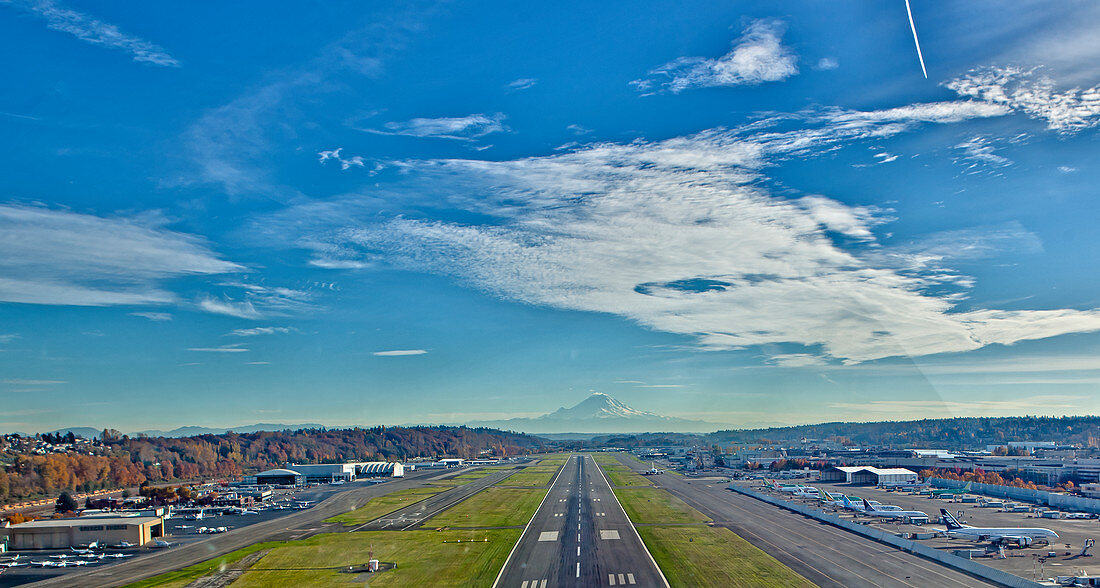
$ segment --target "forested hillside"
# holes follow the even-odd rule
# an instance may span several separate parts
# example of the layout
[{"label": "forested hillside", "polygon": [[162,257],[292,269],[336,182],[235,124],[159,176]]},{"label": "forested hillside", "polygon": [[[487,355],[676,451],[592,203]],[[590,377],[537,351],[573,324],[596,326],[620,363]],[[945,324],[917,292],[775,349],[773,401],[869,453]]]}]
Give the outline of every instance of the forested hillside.
[{"label": "forested hillside", "polygon": [[765,429],[719,431],[706,437],[709,442],[720,443],[796,442],[803,438],[820,440],[837,439],[863,445],[897,447],[959,449],[984,449],[987,444],[996,444],[1011,441],[1046,440],[1089,447],[1100,446],[1100,416],[1071,416],[1067,417],[1007,417],[935,419],[854,423],[841,422]]},{"label": "forested hillside", "polygon": [[229,477],[281,466],[287,462],[379,461],[442,456],[472,458],[484,455],[512,456],[540,450],[543,440],[526,435],[489,429],[458,427],[376,427],[363,429],[305,429],[293,431],[219,434],[183,438],[129,437],[107,430],[100,440],[71,443],[62,438],[5,436],[0,457],[0,501],[5,502],[67,490],[88,491],[161,482]]}]

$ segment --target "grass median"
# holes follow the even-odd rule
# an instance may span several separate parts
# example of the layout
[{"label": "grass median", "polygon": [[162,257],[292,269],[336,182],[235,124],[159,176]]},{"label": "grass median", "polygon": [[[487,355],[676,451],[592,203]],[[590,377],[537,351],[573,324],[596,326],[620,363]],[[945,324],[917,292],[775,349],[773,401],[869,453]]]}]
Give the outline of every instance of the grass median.
[{"label": "grass median", "polygon": [[551,466],[534,466],[525,468],[497,483],[498,486],[518,486],[541,487],[549,485],[560,468]]},{"label": "grass median", "polygon": [[681,500],[663,489],[651,488],[617,488],[613,490],[631,521],[638,524],[676,524],[705,522],[711,520]]},{"label": "grass median", "polygon": [[422,487],[420,488],[411,488],[372,498],[363,506],[349,512],[325,519],[325,522],[338,522],[347,525],[360,525],[391,513],[426,499],[447,490],[447,488],[433,487]]},{"label": "grass median", "polygon": [[526,525],[549,490],[543,489],[533,489],[489,487],[423,523],[425,527],[494,527]]},{"label": "grass median", "polygon": [[672,587],[715,588],[742,587],[813,587],[813,584],[766,553],[752,545],[725,527],[693,526],[665,527],[653,526],[637,528],[644,542]]}]

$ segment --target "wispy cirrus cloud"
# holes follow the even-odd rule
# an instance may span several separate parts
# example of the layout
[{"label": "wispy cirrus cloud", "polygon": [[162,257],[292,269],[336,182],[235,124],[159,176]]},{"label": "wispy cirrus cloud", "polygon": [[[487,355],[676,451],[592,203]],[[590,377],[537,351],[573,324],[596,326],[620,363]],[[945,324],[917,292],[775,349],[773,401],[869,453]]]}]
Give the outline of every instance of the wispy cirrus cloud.
[{"label": "wispy cirrus cloud", "polygon": [[1060,90],[1051,78],[1040,75],[1038,69],[1024,69],[1016,67],[991,67],[978,69],[944,84],[948,88],[963,96],[1006,107],[1023,113],[1032,118],[1045,120],[1048,129],[1064,134],[1069,134],[1100,125],[1100,84],[1089,87]]},{"label": "wispy cirrus cloud", "polygon": [[12,333],[6,334],[0,334],[0,344],[7,344],[22,337],[18,334]]},{"label": "wispy cirrus cloud", "polygon": [[62,6],[51,0],[5,0],[2,4],[10,4],[34,15],[43,20],[48,28],[69,34],[88,43],[122,51],[129,54],[134,61],[168,67],[179,67],[181,63],[159,46],[123,32],[116,26],[102,21],[88,15]]},{"label": "wispy cirrus cloud", "polygon": [[9,378],[7,379],[0,380],[0,383],[7,385],[38,386],[49,386],[67,384],[68,382],[64,380],[44,379],[31,379]]},{"label": "wispy cirrus cloud", "polygon": [[216,347],[204,347],[188,348],[188,351],[214,353],[238,353],[249,352],[250,349],[243,347],[242,344],[233,344],[229,345],[225,345]]},{"label": "wispy cirrus cloud", "polygon": [[538,80],[535,78],[521,78],[510,82],[507,86],[510,91],[517,91],[524,90],[532,87],[537,84]]},{"label": "wispy cirrus cloud", "polygon": [[[379,223],[354,200],[330,202],[325,217],[340,220],[308,227],[299,243],[313,250],[320,266],[329,261],[445,274],[500,298],[547,307],[618,315],[646,327],[691,338],[700,349],[726,350],[775,344],[800,345],[807,351],[776,355],[771,361],[779,364],[856,363],[892,356],[917,356],[974,350],[989,345],[1100,330],[1100,309],[1029,310],[959,309],[973,280],[950,269],[947,254],[882,245],[875,231],[890,220],[887,211],[850,205],[822,196],[791,198],[770,193],[759,185],[767,168],[789,158],[813,156],[855,141],[879,140],[928,124],[944,124],[1009,114],[1007,106],[976,100],[912,105],[874,111],[822,109],[773,117],[738,129],[718,129],[662,141],[594,144],[551,155],[506,161],[440,160],[405,162],[410,180],[392,193],[402,199],[429,192],[440,206],[461,208],[493,219],[481,225],[397,217]],[[304,209],[286,213],[300,231],[301,219],[317,215]]]},{"label": "wispy cirrus cloud", "polygon": [[365,166],[364,159],[360,156],[352,156],[345,158],[341,156],[342,147],[333,150],[322,151],[318,153],[320,163],[325,164],[327,161],[332,160],[338,163],[342,170],[347,170],[353,167],[357,167],[361,168]]},{"label": "wispy cirrus cloud", "polygon": [[372,352],[372,355],[382,357],[389,357],[410,356],[423,355],[428,353],[428,351],[423,349],[402,349],[400,350],[389,350]]},{"label": "wispy cirrus cloud", "polygon": [[170,321],[173,320],[173,316],[169,313],[161,312],[133,312],[129,315],[145,318],[151,321],[158,322]]},{"label": "wispy cirrus cloud", "polygon": [[456,140],[469,141],[494,133],[503,132],[508,130],[504,123],[506,116],[500,112],[493,114],[473,114],[461,117],[417,118],[402,122],[390,122],[383,125],[383,129],[365,129],[369,132],[377,134],[440,138]]},{"label": "wispy cirrus cloud", "polygon": [[631,82],[636,89],[647,93],[663,89],[675,93],[691,88],[725,86],[754,85],[766,82],[781,81],[798,74],[797,59],[792,50],[781,42],[786,26],[783,22],[775,19],[762,19],[753,22],[745,28],[729,52],[718,58],[692,57],[682,57],[649,71],[647,77]]},{"label": "wispy cirrus cloud", "polygon": [[287,334],[293,332],[294,330],[288,327],[257,327],[251,328],[237,329],[226,334],[230,336],[249,337],[265,335],[282,334]]},{"label": "wispy cirrus cloud", "polygon": [[234,273],[243,270],[243,266],[218,258],[202,238],[166,229],[159,220],[144,218],[110,218],[45,207],[8,204],[0,207],[0,302],[55,305],[98,306],[141,304],[163,304],[177,302],[177,296],[161,287],[163,281],[174,277]]}]

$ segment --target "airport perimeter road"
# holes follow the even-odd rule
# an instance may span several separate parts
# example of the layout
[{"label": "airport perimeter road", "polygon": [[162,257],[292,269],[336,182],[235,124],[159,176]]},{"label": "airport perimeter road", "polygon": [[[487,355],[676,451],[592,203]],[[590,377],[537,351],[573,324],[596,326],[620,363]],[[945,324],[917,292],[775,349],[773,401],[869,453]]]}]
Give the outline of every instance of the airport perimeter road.
[{"label": "airport perimeter road", "polygon": [[407,530],[417,526],[447,509],[478,493],[492,485],[515,473],[515,468],[494,473],[431,497],[375,520],[370,521],[351,530],[356,531],[395,530]]},{"label": "airport perimeter road", "polygon": [[166,549],[102,568],[65,574],[31,584],[36,587],[60,587],[83,586],[110,587],[123,585],[195,564],[259,542],[278,540],[292,540],[306,537],[322,531],[343,531],[340,526],[325,525],[322,521],[327,518],[344,513],[364,505],[371,498],[398,490],[426,485],[431,478],[439,475],[438,471],[415,472],[403,479],[376,485],[362,485],[358,483],[326,489],[328,496],[311,508],[281,517],[243,527],[196,542]]},{"label": "airport perimeter road", "polygon": [[[814,583],[823,587],[926,587],[982,587],[994,585],[937,563],[729,490],[726,483],[686,478],[670,472],[653,478],[654,485],[665,489],[766,552]],[[638,472],[648,470],[648,465],[630,457],[620,456],[620,461]]]},{"label": "airport perimeter road", "polygon": [[635,586],[649,588],[668,587],[667,583],[640,539],[594,460],[589,456],[571,456],[556,478],[549,492],[517,543],[493,586],[501,588],[543,588],[613,586]]}]

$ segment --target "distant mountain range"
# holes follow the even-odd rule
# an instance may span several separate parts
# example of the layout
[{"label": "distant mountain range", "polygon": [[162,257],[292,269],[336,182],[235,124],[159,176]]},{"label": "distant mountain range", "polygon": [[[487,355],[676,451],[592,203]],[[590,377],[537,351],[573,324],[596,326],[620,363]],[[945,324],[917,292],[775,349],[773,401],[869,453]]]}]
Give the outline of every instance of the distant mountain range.
[{"label": "distant mountain range", "polygon": [[517,418],[502,420],[469,422],[468,426],[478,426],[536,434],[587,433],[691,432],[711,432],[723,427],[719,424],[702,421],[663,416],[633,408],[606,394],[595,393],[571,408],[562,407],[551,413],[532,418]]},{"label": "distant mountain range", "polygon": [[[323,425],[315,423],[287,424],[258,423],[257,424],[226,428],[191,426],[185,426],[166,431],[160,430],[149,430],[126,433],[132,436],[144,435],[151,437],[186,437],[210,434],[220,434],[230,431],[238,433],[252,433],[260,431],[276,431],[321,428]],[[56,433],[65,434],[71,431],[75,435],[89,439],[100,436],[103,430],[91,427],[71,427],[54,430],[48,433]]]}]

